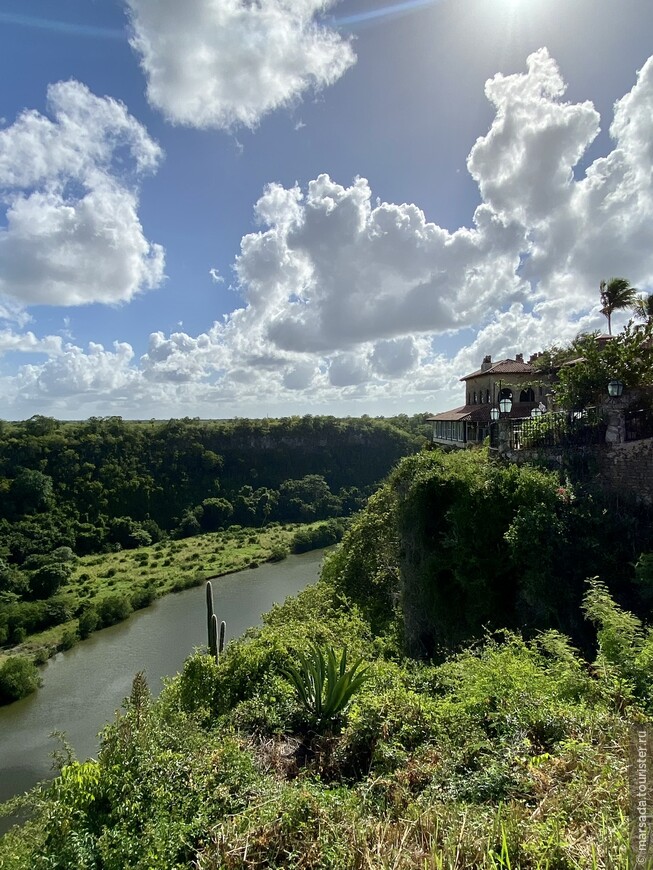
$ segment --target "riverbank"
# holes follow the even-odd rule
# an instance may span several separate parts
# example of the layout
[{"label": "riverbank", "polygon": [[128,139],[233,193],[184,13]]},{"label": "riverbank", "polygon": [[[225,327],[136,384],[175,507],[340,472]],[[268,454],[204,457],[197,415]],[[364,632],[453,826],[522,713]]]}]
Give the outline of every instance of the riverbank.
[{"label": "riverbank", "polygon": [[[34,813],[30,821],[0,841],[7,870],[28,870],[36,866],[71,867],[223,868],[300,867],[310,870],[360,870],[364,868],[495,870],[499,868],[605,870],[633,866],[628,855],[628,735],[634,721],[645,722],[645,704],[627,675],[636,670],[640,627],[595,586],[587,609],[599,611],[599,655],[590,669],[563,635],[552,631],[528,643],[509,631],[452,655],[440,665],[407,659],[397,651],[395,633],[376,634],[360,611],[339,589],[343,557],[330,559],[322,581],[265,615],[262,627],[229,646],[217,665],[210,655],[194,654],[154,702],[143,679],[136,680],[122,714],[105,731],[97,758],[65,766],[56,786],[15,803]],[[310,641],[338,660],[346,646],[350,667],[362,656],[365,677],[345,709],[325,720],[316,719],[309,695],[298,692],[288,679],[289,667],[299,668],[308,686],[311,672],[300,665]],[[199,589],[158,603],[157,607],[191,595],[198,605],[193,624],[204,631],[204,601]],[[615,627],[625,644],[614,644]],[[284,572],[280,565],[258,569]]]},{"label": "riverbank", "polygon": [[[50,736],[53,732],[64,732],[67,741],[80,761],[97,754],[99,746],[98,731],[111,721],[130,689],[135,674],[143,670],[153,693],[157,694],[165,682],[182,668],[187,657],[206,644],[206,597],[202,586],[163,597],[123,622],[96,633],[72,649],[55,655],[42,667],[43,685],[39,691],[15,703],[0,707],[0,729],[2,748],[0,755],[0,803],[29,789],[39,781],[53,777],[52,754],[62,743]],[[325,551],[314,550],[301,555],[292,555],[278,563],[263,563],[255,570],[247,569],[221,577],[213,583],[215,607],[220,619],[226,620],[228,649],[233,640],[260,623],[262,614],[317,580]],[[0,833],[9,826],[0,815]]]},{"label": "riverbank", "polygon": [[274,525],[261,529],[233,526],[224,531],[175,540],[166,540],[146,547],[78,558],[69,581],[58,592],[55,598],[33,604],[55,607],[60,618],[58,623],[42,631],[26,632],[20,642],[0,652],[0,667],[9,656],[19,655],[41,665],[56,653],[68,649],[97,630],[121,622],[133,612],[149,605],[163,596],[199,585],[209,579],[227,575],[268,562],[282,561],[298,546],[304,550],[312,548],[305,543],[315,540],[315,548],[330,542],[318,533],[327,525],[322,523]]}]

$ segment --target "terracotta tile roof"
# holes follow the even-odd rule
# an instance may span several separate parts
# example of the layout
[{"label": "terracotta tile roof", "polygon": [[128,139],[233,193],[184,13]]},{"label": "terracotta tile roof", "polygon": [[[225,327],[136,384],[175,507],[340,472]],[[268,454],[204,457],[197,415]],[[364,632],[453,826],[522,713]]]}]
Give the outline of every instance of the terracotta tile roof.
[{"label": "terracotta tile roof", "polygon": [[462,407],[427,417],[426,420],[428,422],[441,420],[450,421],[459,421],[465,419],[469,416],[472,406],[462,406]]},{"label": "terracotta tile roof", "polygon": [[484,375],[493,374],[512,374],[533,373],[533,366],[526,363],[510,359],[506,359],[496,363],[484,370],[480,369],[462,378],[459,380],[464,381]]},{"label": "terracotta tile roof", "polygon": [[[491,419],[490,414],[491,405],[487,404],[480,405],[467,405],[431,416],[426,418],[426,422],[439,421],[456,421],[465,420],[469,422],[478,422],[489,423]],[[512,419],[530,417],[531,409],[538,406],[539,401],[532,402],[513,402],[511,410],[508,416]]]}]

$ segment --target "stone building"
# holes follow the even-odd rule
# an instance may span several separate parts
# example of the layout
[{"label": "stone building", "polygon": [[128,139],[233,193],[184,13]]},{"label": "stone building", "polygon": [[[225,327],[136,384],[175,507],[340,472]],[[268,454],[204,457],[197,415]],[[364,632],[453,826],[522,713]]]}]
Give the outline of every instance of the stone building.
[{"label": "stone building", "polygon": [[517,354],[514,360],[509,358],[493,363],[489,355],[485,356],[479,369],[459,379],[465,384],[464,404],[457,408],[437,414],[427,418],[433,424],[433,443],[464,448],[469,443],[482,442],[489,433],[491,418],[490,412],[493,407],[497,408],[501,398],[511,398],[512,406],[510,412],[502,416],[513,418],[529,417],[533,408],[545,405],[548,387],[545,379],[532,365],[538,354],[533,355],[524,363],[523,354]]}]

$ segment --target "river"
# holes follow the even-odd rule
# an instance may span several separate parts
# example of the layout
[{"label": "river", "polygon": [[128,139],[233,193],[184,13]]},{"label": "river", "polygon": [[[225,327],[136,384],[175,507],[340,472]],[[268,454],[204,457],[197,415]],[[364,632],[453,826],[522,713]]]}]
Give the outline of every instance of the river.
[{"label": "river", "polygon": [[[58,654],[42,667],[43,687],[31,696],[0,709],[0,802],[31,787],[37,782],[52,775],[52,751],[62,744],[48,737],[54,730],[63,731],[80,760],[94,755],[98,747],[97,734],[129,694],[134,673],[144,670],[153,693],[158,693],[164,676],[175,674],[193,649],[206,644],[206,609],[204,585],[165,597],[121,623],[96,633],[69,651]],[[213,581],[215,610],[219,620],[227,622],[226,639],[237,637],[249,627],[260,624],[262,614],[317,579],[324,551],[319,550],[222,577]]]}]

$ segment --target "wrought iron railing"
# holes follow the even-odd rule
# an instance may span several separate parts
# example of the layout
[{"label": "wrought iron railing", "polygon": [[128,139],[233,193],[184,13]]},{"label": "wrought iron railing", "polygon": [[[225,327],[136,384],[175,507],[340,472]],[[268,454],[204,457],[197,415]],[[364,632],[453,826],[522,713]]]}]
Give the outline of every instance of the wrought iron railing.
[{"label": "wrought iron railing", "polygon": [[625,441],[633,441],[653,437],[653,412],[647,408],[643,408],[625,412]]},{"label": "wrought iron railing", "polygon": [[509,443],[512,450],[531,448],[575,446],[575,447],[599,444],[605,442],[606,423],[599,409],[591,408],[577,412],[550,412],[536,418],[517,419],[508,421],[510,425]]},{"label": "wrought iron railing", "polygon": [[[536,418],[527,418],[503,420],[490,426],[490,448],[499,449],[500,441],[504,441],[506,448],[512,451],[531,448],[564,447],[585,447],[604,443],[607,429],[607,420],[601,408],[590,408],[582,411],[572,412],[550,412]],[[648,408],[625,411],[625,441],[634,441],[653,437],[653,410]]]}]

